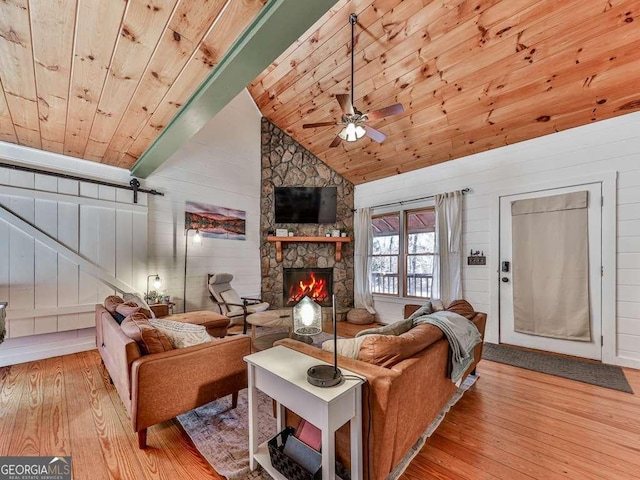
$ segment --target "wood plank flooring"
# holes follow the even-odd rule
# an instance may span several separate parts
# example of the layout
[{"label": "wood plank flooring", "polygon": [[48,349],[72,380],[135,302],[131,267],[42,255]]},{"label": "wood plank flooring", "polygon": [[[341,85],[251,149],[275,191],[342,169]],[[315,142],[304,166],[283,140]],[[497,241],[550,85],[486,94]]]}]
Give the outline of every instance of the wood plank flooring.
[{"label": "wood plank flooring", "polygon": [[[640,479],[640,397],[483,360],[477,368],[481,378],[454,407],[404,474],[402,480],[444,479],[461,480],[566,479],[619,480]],[[197,451],[177,421],[173,420],[149,428],[148,450],[139,450],[124,409],[101,364],[96,350],[0,368],[0,455],[72,455],[74,479],[221,479]],[[640,370],[624,369],[634,392],[640,392]],[[361,328],[341,323],[340,334],[346,337]]]}]

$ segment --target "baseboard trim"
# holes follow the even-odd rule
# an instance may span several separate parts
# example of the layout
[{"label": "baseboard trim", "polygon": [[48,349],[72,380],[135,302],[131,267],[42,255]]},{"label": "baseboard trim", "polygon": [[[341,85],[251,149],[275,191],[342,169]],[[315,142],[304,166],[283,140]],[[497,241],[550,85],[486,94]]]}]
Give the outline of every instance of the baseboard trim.
[{"label": "baseboard trim", "polygon": [[[33,361],[81,352],[96,349],[95,338],[88,338],[77,340],[72,343],[57,345],[37,345],[37,347],[46,346],[46,349],[39,349],[35,351],[24,351],[29,348],[18,348],[7,351],[3,352],[0,345],[0,367],[8,366]],[[11,350],[21,350],[18,352],[12,352]]]}]

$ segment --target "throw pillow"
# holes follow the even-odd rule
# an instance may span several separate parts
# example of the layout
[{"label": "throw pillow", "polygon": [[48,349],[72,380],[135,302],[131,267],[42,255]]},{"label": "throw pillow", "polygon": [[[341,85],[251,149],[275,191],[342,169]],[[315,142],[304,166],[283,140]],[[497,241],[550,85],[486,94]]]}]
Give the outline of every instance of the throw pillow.
[{"label": "throw pillow", "polygon": [[112,314],[112,316],[116,322],[120,325],[122,325],[123,322],[126,318],[126,316],[116,311]]},{"label": "throw pillow", "polygon": [[159,353],[172,350],[173,348],[167,337],[160,331],[155,328],[149,323],[149,319],[141,313],[134,313],[126,318],[121,325],[123,332],[138,344],[142,353],[147,354]]},{"label": "throw pillow", "polygon": [[385,335],[392,335],[396,336],[406,332],[412,328],[413,324],[412,320],[413,319],[409,318],[404,320],[396,322],[376,328],[366,329],[359,332],[355,335],[356,338],[361,336],[374,334]]},{"label": "throw pillow", "polygon": [[[337,348],[337,352],[339,356],[348,357],[348,358],[357,359],[359,354],[362,343],[369,337],[367,336],[362,336],[358,337],[345,339],[338,339],[336,344]],[[323,342],[322,346],[322,350],[330,352],[334,352],[334,339]]]},{"label": "throw pillow", "polygon": [[151,318],[155,318],[155,315],[152,310],[146,302],[136,294],[134,293],[124,293],[123,295],[124,301],[137,303],[136,304],[139,306],[151,312]]},{"label": "throw pillow", "polygon": [[428,301],[408,317],[407,320],[411,320],[412,321],[417,318],[424,315],[427,315],[433,312],[431,301]]},{"label": "throw pillow", "polygon": [[373,335],[365,337],[365,341],[361,345],[358,359],[373,364],[389,368],[404,360],[409,358],[443,337],[443,333],[439,328],[429,324],[421,324],[398,336],[380,335]]},{"label": "throw pillow", "polygon": [[431,303],[432,311],[434,312],[446,310],[445,309],[443,302],[439,299],[433,299],[429,302]]},{"label": "throw pillow", "polygon": [[106,297],[103,303],[103,304],[105,308],[109,313],[113,315],[118,305],[124,302],[124,300],[120,297],[115,295],[111,295],[107,297]]},{"label": "throw pillow", "polygon": [[460,300],[455,300],[451,302],[451,304],[447,307],[447,311],[450,311],[458,314],[470,320],[471,320],[475,317],[476,313],[470,303],[465,300],[459,299]]},{"label": "throw pillow", "polygon": [[173,321],[165,319],[150,319],[149,323],[161,332],[165,334],[173,348],[184,348],[205,343],[211,342],[212,338],[207,334],[206,327],[192,324]]},{"label": "throw pillow", "polygon": [[229,304],[237,304],[235,305],[229,305],[230,311],[234,311],[243,310],[242,306],[237,306],[243,304],[242,300],[238,293],[235,290],[231,289],[225,291],[220,294],[224,301]]},{"label": "throw pillow", "polygon": [[147,318],[151,318],[151,311],[139,306],[136,303],[128,301],[130,302],[124,302],[117,305],[115,314],[116,313],[123,315],[125,318],[134,313],[140,313],[147,317]]}]

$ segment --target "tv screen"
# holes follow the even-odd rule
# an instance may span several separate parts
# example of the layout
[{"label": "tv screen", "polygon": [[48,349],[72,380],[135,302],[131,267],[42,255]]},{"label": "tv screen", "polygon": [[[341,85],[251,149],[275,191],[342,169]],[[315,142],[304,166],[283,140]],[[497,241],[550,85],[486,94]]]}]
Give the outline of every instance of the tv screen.
[{"label": "tv screen", "polygon": [[276,187],[275,192],[275,223],[336,223],[336,216],[337,187]]}]

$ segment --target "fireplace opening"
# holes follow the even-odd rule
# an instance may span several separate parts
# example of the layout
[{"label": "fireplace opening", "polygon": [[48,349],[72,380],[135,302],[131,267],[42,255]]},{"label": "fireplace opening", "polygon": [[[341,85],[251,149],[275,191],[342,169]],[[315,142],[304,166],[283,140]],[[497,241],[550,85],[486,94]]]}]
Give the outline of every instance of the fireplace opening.
[{"label": "fireplace opening", "polygon": [[296,305],[304,296],[308,296],[322,306],[330,307],[332,304],[331,294],[333,289],[333,268],[285,268],[283,282],[283,302],[286,307]]}]

